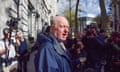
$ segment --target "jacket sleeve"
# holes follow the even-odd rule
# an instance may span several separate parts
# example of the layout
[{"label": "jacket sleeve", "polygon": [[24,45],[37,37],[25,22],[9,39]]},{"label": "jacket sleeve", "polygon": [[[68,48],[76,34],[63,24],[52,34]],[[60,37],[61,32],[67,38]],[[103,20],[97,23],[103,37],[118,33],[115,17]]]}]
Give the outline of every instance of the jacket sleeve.
[{"label": "jacket sleeve", "polygon": [[42,44],[40,48],[41,48],[39,54],[40,55],[39,58],[39,65],[38,65],[39,67],[38,70],[39,68],[38,72],[59,72],[58,68],[58,64],[57,63],[54,55],[55,53],[54,54],[54,49],[52,48],[53,46],[49,43],[46,43]]}]

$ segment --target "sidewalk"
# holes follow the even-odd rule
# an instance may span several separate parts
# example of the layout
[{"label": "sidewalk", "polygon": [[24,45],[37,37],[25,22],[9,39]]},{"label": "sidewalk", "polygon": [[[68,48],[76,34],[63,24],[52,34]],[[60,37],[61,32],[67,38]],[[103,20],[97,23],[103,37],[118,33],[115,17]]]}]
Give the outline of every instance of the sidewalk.
[{"label": "sidewalk", "polygon": [[37,51],[36,51],[32,53],[31,53],[30,57],[27,68],[28,68],[28,72],[35,72],[34,60],[35,54]]}]

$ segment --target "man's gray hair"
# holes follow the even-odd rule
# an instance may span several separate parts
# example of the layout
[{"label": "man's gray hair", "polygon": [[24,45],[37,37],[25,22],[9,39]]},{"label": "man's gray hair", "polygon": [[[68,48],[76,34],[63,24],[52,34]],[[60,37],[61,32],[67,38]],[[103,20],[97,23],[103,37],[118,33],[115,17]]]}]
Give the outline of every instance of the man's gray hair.
[{"label": "man's gray hair", "polygon": [[51,25],[54,24],[55,20],[55,17],[52,16],[50,19],[50,23]]}]

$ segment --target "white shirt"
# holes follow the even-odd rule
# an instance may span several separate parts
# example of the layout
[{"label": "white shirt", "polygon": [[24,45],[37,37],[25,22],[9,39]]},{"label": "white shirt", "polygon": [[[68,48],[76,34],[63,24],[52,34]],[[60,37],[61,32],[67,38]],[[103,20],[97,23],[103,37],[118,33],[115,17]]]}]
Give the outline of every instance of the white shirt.
[{"label": "white shirt", "polygon": [[[13,44],[11,44],[10,47],[9,51],[9,55],[8,58],[13,58],[17,55],[16,54],[15,48]],[[1,52],[4,48],[5,50],[5,45],[8,46],[9,42],[10,41],[5,42],[6,43],[5,44],[4,43],[4,40],[0,40],[0,50]],[[0,56],[3,58],[5,58],[6,53]]]}]

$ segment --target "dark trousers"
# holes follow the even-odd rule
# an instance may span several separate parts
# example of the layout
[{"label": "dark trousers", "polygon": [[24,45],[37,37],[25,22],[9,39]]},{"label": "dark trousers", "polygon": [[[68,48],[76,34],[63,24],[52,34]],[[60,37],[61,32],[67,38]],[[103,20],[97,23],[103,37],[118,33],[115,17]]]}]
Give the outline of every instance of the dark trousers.
[{"label": "dark trousers", "polygon": [[0,56],[0,72],[2,72],[2,58]]},{"label": "dark trousers", "polygon": [[0,67],[0,72],[4,72],[2,70],[2,64],[0,63],[1,64]]},{"label": "dark trousers", "polygon": [[29,56],[25,56],[23,55],[19,57],[18,60],[18,72],[27,72],[27,63],[29,59]]}]

